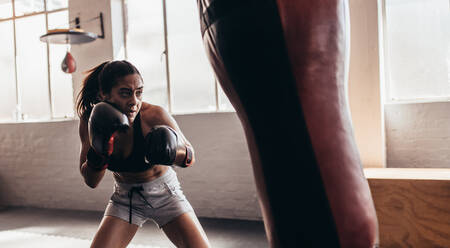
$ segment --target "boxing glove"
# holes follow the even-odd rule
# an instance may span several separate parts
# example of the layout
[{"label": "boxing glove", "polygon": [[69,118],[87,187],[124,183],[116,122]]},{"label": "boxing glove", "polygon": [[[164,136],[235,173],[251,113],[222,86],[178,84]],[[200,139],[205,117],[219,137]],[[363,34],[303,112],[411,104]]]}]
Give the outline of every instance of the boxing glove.
[{"label": "boxing glove", "polygon": [[114,135],[118,132],[126,131],[129,127],[129,121],[126,115],[123,113],[112,104],[107,102],[100,102],[93,107],[88,123],[89,138],[90,144],[94,151],[98,154],[106,157],[112,154],[113,149]]},{"label": "boxing glove", "polygon": [[178,135],[176,131],[171,128],[163,125],[159,125],[152,128],[145,138],[145,157],[148,162],[153,165],[155,164],[168,165],[176,165],[182,167],[187,167],[191,165],[192,159],[192,150],[181,142]]}]

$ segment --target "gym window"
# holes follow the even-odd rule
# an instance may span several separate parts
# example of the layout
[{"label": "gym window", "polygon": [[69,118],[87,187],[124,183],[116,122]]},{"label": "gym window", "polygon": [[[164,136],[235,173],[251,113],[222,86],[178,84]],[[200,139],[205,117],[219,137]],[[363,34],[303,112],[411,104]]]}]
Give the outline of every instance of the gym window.
[{"label": "gym window", "polygon": [[201,36],[197,5],[192,1],[151,1],[127,0],[126,4],[127,36],[126,42],[127,52],[127,59],[139,69],[144,79],[145,87],[144,100],[164,107],[174,114],[225,111],[235,111],[215,79],[212,69],[206,56]]},{"label": "gym window", "polygon": [[55,45],[48,45],[40,41],[39,37],[49,29],[55,28],[67,24],[68,16],[68,0],[0,0],[0,58],[0,73],[2,77],[2,96],[0,100],[0,122],[31,121],[68,118],[74,116],[73,109],[73,102],[72,79],[70,75],[62,72],[60,68],[60,64],[68,47]]},{"label": "gym window", "polygon": [[444,101],[450,100],[450,25],[449,0],[384,0],[383,8],[385,59],[386,101],[390,103],[399,102],[421,102]]}]

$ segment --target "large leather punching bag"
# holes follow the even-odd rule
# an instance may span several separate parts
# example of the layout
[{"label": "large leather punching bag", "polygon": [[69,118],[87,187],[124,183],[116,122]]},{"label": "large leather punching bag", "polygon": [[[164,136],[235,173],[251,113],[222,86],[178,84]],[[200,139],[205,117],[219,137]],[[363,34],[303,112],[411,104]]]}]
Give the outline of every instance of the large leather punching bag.
[{"label": "large leather punching bag", "polygon": [[198,0],[202,35],[207,54],[220,84],[236,110],[244,128],[250,152],[256,184],[267,236],[271,247],[376,247],[378,240],[378,225],[373,202],[367,181],[363,174],[358,151],[354,139],[347,98],[347,82],[349,50],[349,22],[348,3],[344,0]]}]

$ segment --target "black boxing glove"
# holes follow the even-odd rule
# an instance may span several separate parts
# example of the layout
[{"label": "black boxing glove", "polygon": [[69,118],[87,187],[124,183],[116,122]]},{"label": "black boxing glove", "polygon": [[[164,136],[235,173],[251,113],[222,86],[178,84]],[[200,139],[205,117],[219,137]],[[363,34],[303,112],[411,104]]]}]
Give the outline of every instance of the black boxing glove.
[{"label": "black boxing glove", "polygon": [[113,105],[107,102],[100,102],[93,107],[88,123],[89,138],[90,144],[93,149],[97,155],[107,157],[111,155],[113,151],[114,137],[117,132],[126,131],[129,127],[129,121],[126,115]]},{"label": "black boxing glove", "polygon": [[192,159],[192,150],[183,144],[181,142],[176,131],[168,126],[160,125],[152,128],[145,138],[145,157],[148,162],[152,165],[156,164],[167,165],[176,165],[182,167],[187,167],[191,165]]}]

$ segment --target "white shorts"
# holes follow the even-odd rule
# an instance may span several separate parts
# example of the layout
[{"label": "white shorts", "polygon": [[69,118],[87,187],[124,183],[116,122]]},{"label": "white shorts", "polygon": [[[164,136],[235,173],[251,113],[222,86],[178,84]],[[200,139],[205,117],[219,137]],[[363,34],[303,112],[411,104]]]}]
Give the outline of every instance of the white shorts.
[{"label": "white shorts", "polygon": [[153,220],[160,228],[175,218],[186,212],[193,211],[193,208],[184,195],[181,189],[180,184],[177,178],[176,173],[171,167],[161,176],[149,182],[138,184],[127,184],[115,182],[114,192],[106,208],[104,216],[114,216],[141,227],[149,219]]}]

